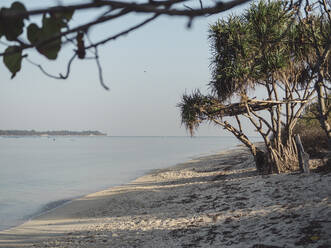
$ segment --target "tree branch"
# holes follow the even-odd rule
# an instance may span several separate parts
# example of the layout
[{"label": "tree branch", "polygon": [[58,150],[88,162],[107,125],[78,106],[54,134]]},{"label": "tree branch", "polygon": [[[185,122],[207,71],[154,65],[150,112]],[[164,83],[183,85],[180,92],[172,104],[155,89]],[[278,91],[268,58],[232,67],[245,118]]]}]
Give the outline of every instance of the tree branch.
[{"label": "tree branch", "polygon": [[47,72],[41,65],[34,62],[27,57],[24,58],[31,64],[39,68],[42,73],[51,78],[56,79],[63,79],[61,80],[67,79],[70,73],[71,67],[72,62],[73,62],[77,55],[76,52],[71,58],[68,63],[67,68],[66,74],[62,75],[64,74],[59,73],[59,76],[55,76]]},{"label": "tree branch", "polygon": [[145,25],[155,19],[160,15],[158,14],[156,14],[142,22],[128,29],[110,37],[98,42],[84,48],[87,49],[93,48],[106,43],[112,40],[114,40],[121,36],[125,35]]}]

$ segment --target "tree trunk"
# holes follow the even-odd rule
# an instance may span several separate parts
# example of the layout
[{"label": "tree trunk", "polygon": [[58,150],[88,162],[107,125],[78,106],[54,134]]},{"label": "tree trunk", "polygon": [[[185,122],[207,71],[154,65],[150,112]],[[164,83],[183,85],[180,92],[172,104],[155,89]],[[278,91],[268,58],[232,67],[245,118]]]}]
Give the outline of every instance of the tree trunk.
[{"label": "tree trunk", "polygon": [[287,146],[280,145],[280,149],[279,150],[273,147],[267,147],[265,152],[257,148],[256,154],[254,157],[255,162],[258,173],[263,175],[267,174],[278,173],[293,171],[297,170],[299,168],[298,159],[298,153],[296,148]]},{"label": "tree trunk", "polygon": [[322,128],[325,132],[328,140],[328,150],[331,151],[331,128],[329,124],[327,119],[328,117],[328,111],[326,107],[325,100],[326,95],[325,97],[323,90],[323,83],[321,79],[319,79],[315,86],[318,96],[319,118],[318,118],[320,122]]},{"label": "tree trunk", "polygon": [[269,161],[269,157],[266,151],[257,150],[256,154],[254,157],[255,162],[256,166],[256,168],[259,174],[263,175],[267,174],[271,174],[272,172],[272,167],[270,159]]}]

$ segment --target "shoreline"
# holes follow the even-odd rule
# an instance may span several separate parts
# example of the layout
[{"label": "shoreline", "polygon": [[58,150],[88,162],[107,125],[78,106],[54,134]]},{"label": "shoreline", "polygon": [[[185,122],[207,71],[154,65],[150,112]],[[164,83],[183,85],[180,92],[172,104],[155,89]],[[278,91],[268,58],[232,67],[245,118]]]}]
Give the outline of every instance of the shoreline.
[{"label": "shoreline", "polygon": [[[158,171],[170,169],[179,165],[181,165],[201,157],[205,157],[215,155],[214,152],[207,152],[205,153],[191,156],[186,159],[187,162],[180,162],[174,165],[169,166],[162,169],[148,169],[144,170],[140,173],[139,173],[127,182],[116,185],[105,187],[94,192],[80,195],[69,198],[52,201],[47,203],[43,205],[35,212],[31,214],[26,216],[21,220],[20,219],[20,224],[11,226],[11,227],[0,230],[0,232],[12,229],[18,227],[23,224],[27,222],[32,221],[37,218],[67,204],[70,204],[72,201],[77,200],[89,195],[111,189],[113,188],[127,185],[133,182],[142,177],[158,172]],[[239,147],[245,147],[242,145],[237,145],[229,149],[230,151]],[[222,150],[220,153],[228,151],[228,150]]]},{"label": "shoreline", "polygon": [[[312,174],[306,175],[296,173],[264,176],[257,175],[248,151],[242,147],[236,148],[216,154],[201,157],[162,169],[153,170],[127,184],[113,187],[75,199],[53,209],[22,225],[0,232],[0,247],[145,247],[253,247],[257,244],[272,245],[276,247],[308,247],[320,247],[331,244],[331,206],[330,199],[331,175]],[[307,233],[301,229],[312,231]]]},{"label": "shoreline", "polygon": [[[94,192],[75,196],[71,198],[61,199],[49,202],[43,205],[37,210],[35,212],[28,215],[17,221],[19,223],[0,230],[0,234],[2,232],[11,230],[16,228],[41,216],[66,205],[71,203],[72,201],[81,199],[88,195],[104,191],[104,190],[108,190],[113,188],[127,185],[135,181],[140,178],[157,172],[163,170],[167,170],[186,163],[191,161],[202,157],[206,157],[215,155],[215,152],[209,152],[201,154],[189,156],[186,160],[186,162],[180,162],[174,165],[168,166],[162,169],[148,169],[138,175],[135,176],[127,182],[121,184],[109,186]],[[239,144],[227,150],[223,150],[216,154],[229,151],[241,147],[245,147]],[[34,136],[27,136],[30,137],[36,137]],[[122,135],[118,137],[123,137]]]},{"label": "shoreline", "polygon": [[[91,191],[78,194],[77,195],[65,198],[61,198],[57,200],[51,201],[48,202],[39,206],[35,211],[23,216],[19,219],[14,220],[15,224],[7,224],[3,226],[5,227],[0,228],[0,232],[12,229],[19,226],[40,216],[46,213],[71,202],[72,201],[83,197],[90,194],[101,191],[111,188],[128,184],[133,181],[145,175],[147,175],[159,169],[145,169],[137,171],[135,175],[133,175],[130,179],[118,184],[114,184],[96,189]],[[170,166],[166,166],[165,168],[170,168],[176,166],[177,164],[181,164],[187,161],[193,160],[197,158],[211,155],[216,153],[214,151],[205,152],[188,156],[180,161]],[[39,136],[22,136],[18,138],[24,138],[28,137],[35,138]],[[229,149],[234,149],[242,145],[234,145]],[[55,206],[48,207],[53,204]],[[145,138],[145,135],[140,137]],[[119,137],[123,137],[125,136],[117,136]],[[225,149],[220,151],[226,151]],[[66,136],[62,136],[63,137],[67,138]],[[5,136],[0,136],[1,138]],[[172,137],[177,137],[176,135]],[[83,137],[85,136],[80,136]],[[150,136],[153,137],[155,136]],[[14,138],[16,137],[11,137]]]},{"label": "shoreline", "polygon": [[[2,186],[0,190],[0,231],[5,230],[21,224],[35,216],[40,214],[42,207],[53,201],[64,199],[75,199],[94,192],[118,185],[125,184],[147,173],[153,168],[164,168],[185,161],[193,156],[211,154],[218,150],[225,149],[223,143],[235,143],[233,139],[221,139],[220,137],[206,138],[174,137],[176,138],[143,137],[139,138],[121,137],[82,137],[82,140],[68,137],[57,138],[55,143],[51,139],[38,137],[21,137],[19,141],[9,138],[2,137],[1,147],[3,145],[0,162],[4,171],[0,175]],[[75,155],[77,146],[80,146],[88,161]],[[91,154],[90,149],[94,150],[96,146],[101,146],[97,156]],[[31,156],[38,150],[44,151],[35,157]],[[201,144],[205,144],[201,149],[196,147]],[[82,167],[82,171],[77,173],[78,167]],[[52,172],[54,168],[58,168],[53,174]],[[11,156],[12,152],[16,156]],[[136,144],[140,147],[135,148]],[[27,176],[18,176],[23,174]],[[19,150],[15,151],[18,146]]]}]

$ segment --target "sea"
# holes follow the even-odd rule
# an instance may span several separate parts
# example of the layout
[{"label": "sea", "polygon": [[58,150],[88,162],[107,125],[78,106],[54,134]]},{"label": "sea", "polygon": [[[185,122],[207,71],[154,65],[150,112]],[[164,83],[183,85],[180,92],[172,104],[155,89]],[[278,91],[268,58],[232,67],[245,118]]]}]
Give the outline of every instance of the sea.
[{"label": "sea", "polygon": [[149,137],[79,136],[25,137],[0,137],[0,230],[4,230],[18,225],[28,220],[78,197],[114,186],[124,184],[154,169],[165,168],[201,156],[215,153],[235,147],[240,143],[233,137]]}]

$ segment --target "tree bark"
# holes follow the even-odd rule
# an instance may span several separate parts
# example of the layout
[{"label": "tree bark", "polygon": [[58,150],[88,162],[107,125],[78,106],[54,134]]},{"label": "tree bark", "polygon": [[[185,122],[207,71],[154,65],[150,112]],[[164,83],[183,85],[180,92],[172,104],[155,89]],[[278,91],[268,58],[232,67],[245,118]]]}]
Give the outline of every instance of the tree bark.
[{"label": "tree bark", "polygon": [[315,87],[318,96],[319,118],[318,118],[322,128],[326,134],[328,141],[328,150],[331,151],[331,128],[329,124],[327,119],[328,117],[328,111],[326,107],[325,101],[325,97],[323,89],[323,82],[320,74],[318,82],[316,82]]},{"label": "tree bark", "polygon": [[301,142],[300,135],[296,135],[295,138],[297,148],[298,152],[298,155],[299,167],[301,171],[302,172],[307,173],[311,172],[309,170],[309,154],[305,152],[303,146]]}]

